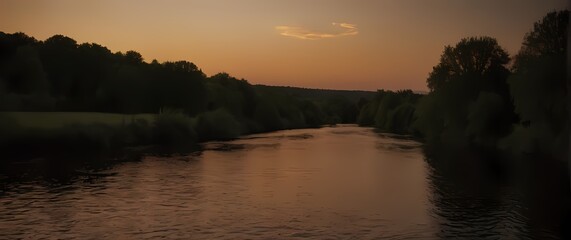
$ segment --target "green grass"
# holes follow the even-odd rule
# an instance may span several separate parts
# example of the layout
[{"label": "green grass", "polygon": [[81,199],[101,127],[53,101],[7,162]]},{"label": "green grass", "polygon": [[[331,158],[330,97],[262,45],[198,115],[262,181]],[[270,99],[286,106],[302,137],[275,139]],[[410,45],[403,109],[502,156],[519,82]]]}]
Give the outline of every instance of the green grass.
[{"label": "green grass", "polygon": [[119,126],[130,123],[134,120],[144,120],[149,123],[153,122],[157,114],[120,114],[108,113],[86,112],[0,112],[0,117],[7,117],[12,119],[22,127],[26,128],[49,129],[61,128],[67,125],[80,124],[84,125],[93,124],[102,124],[110,126]]}]

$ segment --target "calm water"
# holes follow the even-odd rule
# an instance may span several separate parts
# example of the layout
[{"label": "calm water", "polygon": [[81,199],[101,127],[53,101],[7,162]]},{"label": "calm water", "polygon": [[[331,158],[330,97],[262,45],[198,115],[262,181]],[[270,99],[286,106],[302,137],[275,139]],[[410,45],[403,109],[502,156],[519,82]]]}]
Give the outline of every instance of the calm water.
[{"label": "calm water", "polygon": [[535,227],[518,195],[508,187],[495,189],[493,194],[470,195],[438,174],[426,161],[420,143],[397,135],[379,134],[370,129],[351,126],[330,128],[284,131],[250,136],[230,142],[213,142],[204,145],[205,151],[186,156],[166,157],[147,156],[140,161],[119,163],[107,168],[98,170],[97,174],[79,173],[63,180],[44,176],[15,181],[9,177],[0,175],[2,183],[0,195],[0,238],[11,239],[23,238],[28,239],[54,238],[61,239],[154,239],[161,237],[191,239],[291,239],[300,238],[331,239],[426,239],[453,237],[496,239],[500,238],[557,237],[548,227]]}]

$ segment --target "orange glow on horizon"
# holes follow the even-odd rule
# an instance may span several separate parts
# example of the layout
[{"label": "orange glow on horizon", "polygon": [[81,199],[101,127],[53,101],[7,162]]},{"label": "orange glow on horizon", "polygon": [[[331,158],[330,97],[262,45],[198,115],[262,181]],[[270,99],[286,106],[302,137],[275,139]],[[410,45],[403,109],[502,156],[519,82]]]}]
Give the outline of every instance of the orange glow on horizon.
[{"label": "orange glow on horizon", "polygon": [[171,1],[167,2],[126,0],[121,1],[32,0],[28,1],[4,0],[0,9],[0,32],[22,32],[41,40],[56,34],[67,35],[80,43],[91,42],[100,44],[115,52],[133,50],[141,53],[148,63],[154,59],[161,61],[187,60],[193,62],[208,75],[225,72],[254,84],[283,85],[318,88],[375,90],[381,88],[394,90],[401,89],[426,90],[426,77],[438,61],[444,46],[454,44],[464,37],[488,35],[497,38],[499,42],[511,55],[515,55],[520,47],[524,34],[532,29],[534,23],[549,11],[565,8],[566,2],[561,0],[533,1],[482,1],[472,2],[447,0],[423,1],[365,1],[357,3],[346,0],[318,0],[309,2],[298,0],[279,1],[247,0],[242,1],[216,0]]}]

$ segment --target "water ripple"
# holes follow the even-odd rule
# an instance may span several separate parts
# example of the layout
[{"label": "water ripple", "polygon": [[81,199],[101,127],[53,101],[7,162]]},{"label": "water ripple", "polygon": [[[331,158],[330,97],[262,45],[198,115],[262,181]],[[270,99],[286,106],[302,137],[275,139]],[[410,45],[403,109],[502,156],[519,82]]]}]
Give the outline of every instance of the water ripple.
[{"label": "water ripple", "polygon": [[190,239],[437,239],[442,238],[495,239],[559,238],[550,228],[531,228],[528,210],[520,196],[509,189],[501,189],[492,194],[472,194],[429,167],[420,148],[421,144],[407,137],[376,133],[371,129],[343,126],[335,128],[296,130],[251,136],[228,142],[214,142],[205,144],[203,153],[186,156],[148,156],[139,161],[122,163],[103,168],[78,170],[63,181],[43,178],[15,178],[0,175],[2,183],[0,198],[0,239]]}]

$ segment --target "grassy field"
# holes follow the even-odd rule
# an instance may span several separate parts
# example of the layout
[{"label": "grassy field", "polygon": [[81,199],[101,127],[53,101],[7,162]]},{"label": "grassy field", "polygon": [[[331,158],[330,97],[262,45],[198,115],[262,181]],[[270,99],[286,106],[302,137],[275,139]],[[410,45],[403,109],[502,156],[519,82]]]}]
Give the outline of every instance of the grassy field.
[{"label": "grassy field", "polygon": [[29,128],[52,129],[61,127],[72,124],[103,124],[111,126],[119,126],[125,123],[130,123],[131,121],[140,119],[145,120],[149,123],[153,122],[157,114],[121,114],[107,113],[85,112],[0,112],[0,117],[7,117],[14,120],[22,127]]}]

